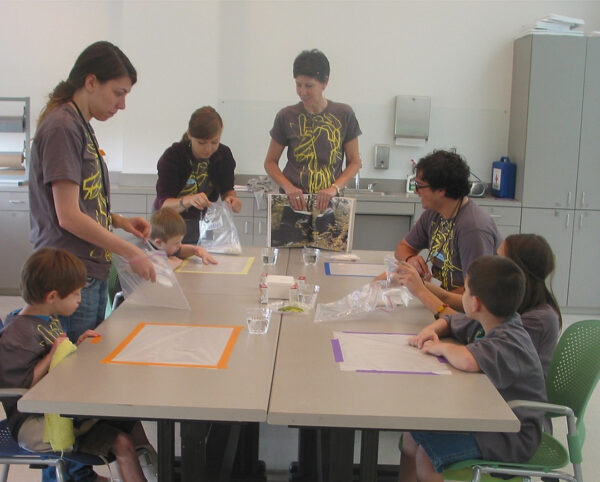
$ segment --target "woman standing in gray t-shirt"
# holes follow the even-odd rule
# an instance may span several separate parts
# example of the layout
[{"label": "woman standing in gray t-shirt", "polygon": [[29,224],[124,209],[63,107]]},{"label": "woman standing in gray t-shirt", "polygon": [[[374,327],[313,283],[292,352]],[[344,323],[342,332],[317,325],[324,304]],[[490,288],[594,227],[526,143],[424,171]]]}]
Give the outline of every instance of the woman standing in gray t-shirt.
[{"label": "woman standing in gray t-shirt", "polygon": [[[301,52],[294,61],[293,74],[300,103],[283,108],[276,116],[273,127],[270,132],[271,140],[264,164],[266,172],[276,182],[289,198],[291,206],[296,210],[306,210],[306,205],[302,193],[317,194],[317,206],[321,212],[326,209],[331,198],[339,194],[341,189],[357,174],[361,166],[358,143],[358,136],[362,133],[352,109],[349,105],[330,101],[323,96],[328,83],[330,70],[328,59],[317,49]],[[282,172],[278,164],[283,151],[287,147],[287,163]],[[344,155],[346,159],[346,167],[342,170]]]},{"label": "woman standing in gray t-shirt", "polygon": [[155,280],[154,266],[141,249],[111,233],[112,228],[121,228],[141,238],[148,238],[151,226],[143,217],[127,218],[111,212],[108,171],[92,127],[89,123],[92,119],[106,121],[125,107],[125,99],[137,79],[136,71],[129,60],[119,48],[108,42],[102,41],[88,46],[77,59],[67,79],[56,86],[40,116],[33,144],[29,178],[30,219],[31,223],[30,239],[36,249],[47,246],[65,249],[80,258],[86,266],[88,278],[79,308],[69,317],[61,318],[62,327],[73,342],[86,330],[95,328],[104,318],[107,296],[107,284],[111,263],[111,256],[114,251],[128,260],[133,271],[147,279]]}]

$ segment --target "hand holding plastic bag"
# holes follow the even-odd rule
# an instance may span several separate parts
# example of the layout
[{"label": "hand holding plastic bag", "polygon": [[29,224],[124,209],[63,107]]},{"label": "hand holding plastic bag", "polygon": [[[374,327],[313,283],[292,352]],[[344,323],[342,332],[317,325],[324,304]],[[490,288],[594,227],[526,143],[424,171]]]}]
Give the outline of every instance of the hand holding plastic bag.
[{"label": "hand holding plastic bag", "polygon": [[212,253],[233,254],[241,254],[242,251],[237,230],[234,223],[230,205],[222,201],[218,201],[208,207],[203,219],[199,223],[200,236],[198,243],[208,251]]},{"label": "hand holding plastic bag", "polygon": [[146,256],[153,266],[156,273],[156,282],[154,283],[146,280],[134,272],[128,260],[114,254],[118,274],[124,294],[125,299],[139,304],[189,310],[190,306],[180,286],[164,252],[157,250],[146,250]]},{"label": "hand holding plastic bag", "polygon": [[321,303],[317,305],[314,322],[344,321],[358,319],[362,317],[367,313],[377,310],[388,311],[392,311],[396,305],[402,304],[406,307],[412,296],[406,287],[392,288],[386,288],[387,280],[380,280],[366,284],[362,288],[351,293],[339,300],[331,303]]}]

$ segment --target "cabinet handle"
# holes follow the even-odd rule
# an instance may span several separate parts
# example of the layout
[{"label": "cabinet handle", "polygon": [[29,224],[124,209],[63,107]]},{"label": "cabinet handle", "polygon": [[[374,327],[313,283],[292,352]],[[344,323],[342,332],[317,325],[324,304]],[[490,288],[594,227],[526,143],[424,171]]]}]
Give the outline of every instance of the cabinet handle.
[{"label": "cabinet handle", "polygon": [[262,234],[262,221],[259,221],[258,228],[258,234]]},{"label": "cabinet handle", "polygon": [[12,199],[8,200],[8,203],[11,204],[25,204],[25,201],[21,200],[13,200]]},{"label": "cabinet handle", "polygon": [[579,229],[582,230],[583,228],[583,222],[584,214],[582,213],[580,213],[579,225]]},{"label": "cabinet handle", "polygon": [[570,207],[572,195],[572,192],[570,191],[568,192],[567,201],[567,207]]},{"label": "cabinet handle", "polygon": [[570,225],[570,213],[567,213],[566,217],[566,221],[565,228],[568,229]]},{"label": "cabinet handle", "polygon": [[248,221],[246,220],[244,224],[244,234],[248,234]]},{"label": "cabinet handle", "polygon": [[585,192],[586,191],[582,192],[581,199],[581,207],[584,208],[586,207],[585,198]]},{"label": "cabinet handle", "polygon": [[503,216],[499,214],[490,214],[490,217],[495,218],[500,218]]}]

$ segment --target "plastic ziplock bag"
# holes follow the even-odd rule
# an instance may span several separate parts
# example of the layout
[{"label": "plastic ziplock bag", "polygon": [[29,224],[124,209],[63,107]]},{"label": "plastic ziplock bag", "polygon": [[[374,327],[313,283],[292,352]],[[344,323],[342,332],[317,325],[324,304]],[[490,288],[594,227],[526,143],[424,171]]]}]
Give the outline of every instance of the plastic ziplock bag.
[{"label": "plastic ziplock bag", "polygon": [[399,304],[407,305],[412,296],[406,287],[392,288],[386,288],[387,282],[383,280],[368,283],[358,290],[352,292],[341,299],[330,303],[321,303],[317,305],[314,322],[320,322],[343,321],[359,319],[367,313],[377,310],[390,312]]},{"label": "plastic ziplock bag", "polygon": [[156,283],[146,280],[133,272],[127,259],[114,254],[118,274],[126,301],[145,305],[190,310],[189,304],[176,278],[175,274],[169,264],[165,253],[157,250],[145,250],[156,271]]},{"label": "plastic ziplock bag", "polygon": [[212,253],[231,254],[241,254],[242,251],[237,230],[234,223],[230,205],[223,201],[218,201],[208,207],[203,219],[199,221],[199,228],[200,234],[198,244]]}]

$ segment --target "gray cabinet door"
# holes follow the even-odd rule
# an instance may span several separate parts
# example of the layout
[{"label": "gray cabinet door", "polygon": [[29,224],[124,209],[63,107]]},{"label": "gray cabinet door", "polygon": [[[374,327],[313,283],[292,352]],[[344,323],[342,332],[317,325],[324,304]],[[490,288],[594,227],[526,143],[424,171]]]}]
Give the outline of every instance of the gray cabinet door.
[{"label": "gray cabinet door", "polygon": [[583,211],[577,210],[574,216],[572,251],[568,300],[568,307],[600,308],[600,290],[596,282],[600,268],[600,225],[600,211]]},{"label": "gray cabinet door", "polygon": [[577,209],[600,209],[600,191],[598,187],[600,180],[600,37],[589,37],[587,47],[584,94],[581,130],[581,138],[576,206]]},{"label": "gray cabinet door", "polygon": [[0,244],[3,250],[1,275],[0,276],[0,293],[7,295],[20,295],[20,275],[23,264],[34,250],[29,242],[29,211],[0,211],[0,223],[3,227],[0,231]]},{"label": "gray cabinet door", "polygon": [[266,217],[260,217],[254,216],[254,231],[253,246],[267,246],[267,235],[268,225]]},{"label": "gray cabinet door", "polygon": [[535,233],[544,237],[550,245],[555,255],[555,272],[551,283],[558,302],[560,306],[566,306],[567,302],[571,256],[571,241],[573,229],[574,210],[523,208],[522,212],[521,233]]},{"label": "gray cabinet door", "polygon": [[239,239],[242,246],[249,246],[253,245],[253,218],[249,216],[233,216],[234,223],[236,227],[238,234]]},{"label": "gray cabinet door", "polygon": [[524,176],[522,199],[524,207],[549,207],[574,208],[578,161],[585,64],[586,38],[554,36],[532,36],[528,99],[521,100],[528,103],[525,155],[522,172],[516,174]]}]

